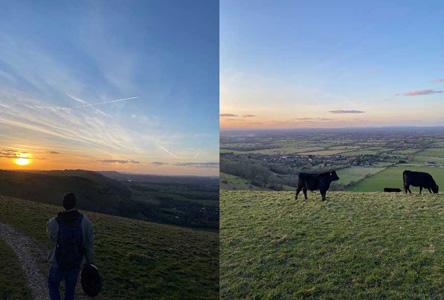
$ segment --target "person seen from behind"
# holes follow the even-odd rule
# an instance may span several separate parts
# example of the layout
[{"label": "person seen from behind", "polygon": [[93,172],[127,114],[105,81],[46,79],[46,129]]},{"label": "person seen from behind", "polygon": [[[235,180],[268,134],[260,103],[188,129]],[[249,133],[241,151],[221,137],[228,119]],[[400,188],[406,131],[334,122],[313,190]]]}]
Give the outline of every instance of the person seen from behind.
[{"label": "person seen from behind", "polygon": [[79,212],[76,207],[77,201],[76,197],[74,193],[68,193],[64,195],[62,203],[65,211],[58,213],[58,216],[51,219],[47,222],[47,234],[53,245],[49,258],[50,269],[48,281],[49,292],[51,300],[61,300],[59,288],[61,280],[65,280],[65,300],[73,300],[80,268],[84,265],[93,264],[94,256],[94,241],[92,223],[87,217]]}]

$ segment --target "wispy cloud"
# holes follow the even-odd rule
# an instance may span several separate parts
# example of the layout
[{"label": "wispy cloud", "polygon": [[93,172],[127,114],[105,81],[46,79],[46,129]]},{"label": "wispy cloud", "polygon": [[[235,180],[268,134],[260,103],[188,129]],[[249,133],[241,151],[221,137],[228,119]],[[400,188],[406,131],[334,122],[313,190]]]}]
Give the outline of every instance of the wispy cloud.
[{"label": "wispy cloud", "polygon": [[318,118],[309,117],[306,117],[302,118],[296,118],[292,120],[303,122],[308,121],[336,121],[336,119],[326,118],[316,117]]},{"label": "wispy cloud", "polygon": [[119,164],[140,164],[140,162],[133,160],[100,160],[100,162],[114,164],[112,163]]},{"label": "wispy cloud", "polygon": [[54,154],[55,155],[60,154],[60,152],[54,151],[48,151],[49,154]]},{"label": "wispy cloud", "polygon": [[408,92],[403,94],[405,96],[415,96],[428,95],[442,93],[444,92],[442,91],[429,90],[431,89],[427,90],[420,90]]},{"label": "wispy cloud", "polygon": [[17,158],[19,155],[17,151],[8,149],[4,149],[0,150],[0,157],[5,158]]},{"label": "wispy cloud", "polygon": [[437,82],[444,82],[444,78],[440,78],[442,79],[437,79],[433,81]]},{"label": "wispy cloud", "polygon": [[331,112],[329,113],[340,114],[356,114],[365,113],[365,111],[357,110],[333,110],[328,112]]},{"label": "wispy cloud", "polygon": [[220,117],[238,117],[238,115],[236,114],[220,114]]},{"label": "wispy cloud", "polygon": [[153,162],[151,164],[159,166],[165,165],[169,165],[169,163],[157,161]]},{"label": "wispy cloud", "polygon": [[173,164],[176,166],[187,167],[204,168],[219,168],[219,163],[217,162],[195,162],[193,163],[179,163]]},{"label": "wispy cloud", "polygon": [[243,117],[248,118],[255,117],[255,115],[251,114],[246,114],[248,115],[243,115]]}]

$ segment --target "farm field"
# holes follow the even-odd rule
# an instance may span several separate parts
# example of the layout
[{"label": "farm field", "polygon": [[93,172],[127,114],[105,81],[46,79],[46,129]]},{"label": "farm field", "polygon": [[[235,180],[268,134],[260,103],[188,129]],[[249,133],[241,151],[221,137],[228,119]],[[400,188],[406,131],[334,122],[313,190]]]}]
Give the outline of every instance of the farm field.
[{"label": "farm field", "polygon": [[[82,211],[90,218],[94,226],[95,244],[95,264],[99,268],[104,279],[103,291],[100,299],[218,299],[219,291],[218,251],[219,245],[218,234],[210,231],[191,229],[175,226],[131,219],[97,213]],[[49,250],[52,246],[46,235],[46,221],[61,211],[61,207],[43,204],[4,196],[0,196],[0,221],[14,227],[24,234],[35,239],[44,249]],[[0,279],[11,275],[10,265],[0,269]],[[16,283],[6,281],[17,287],[22,276],[14,276]],[[8,253],[3,244],[0,243],[0,253]],[[43,264],[42,272],[47,275],[48,267]],[[20,293],[27,293],[24,288]],[[23,299],[19,296],[13,299]]]},{"label": "farm field", "polygon": [[332,299],[444,299],[444,287],[442,283],[442,264],[444,257],[444,197],[440,194],[407,195],[376,192],[367,193],[351,192],[327,192],[327,201],[321,202],[319,193],[309,193],[309,200],[294,201],[294,192],[249,191],[222,191],[220,231],[221,245],[221,299],[298,299],[309,298]]},{"label": "farm field", "polygon": [[[369,178],[364,179],[348,189],[349,191],[368,192],[382,191],[386,187],[401,188],[399,189],[403,190],[403,181],[402,174],[404,170],[419,171],[428,173],[432,175],[439,187],[444,187],[444,168],[430,167],[420,166],[422,167],[406,166],[397,166],[395,167],[390,167],[384,170]],[[413,193],[419,193],[419,188],[414,187],[410,187]],[[424,192],[429,193],[428,190]]]},{"label": "farm field", "polygon": [[414,161],[417,162],[425,163],[434,162],[438,164],[444,164],[444,148],[430,148],[423,151],[417,153],[414,158]]},{"label": "farm field", "polygon": [[340,178],[339,180],[335,182],[335,184],[348,185],[354,182],[356,182],[363,179],[367,176],[370,176],[383,170],[385,169],[382,167],[349,167],[337,171],[338,175]]},{"label": "farm field", "polygon": [[[221,156],[220,165],[222,173],[235,176],[236,180],[227,180],[227,183],[221,183],[221,189],[234,190],[282,190],[295,189],[298,174],[302,172],[318,173],[337,169],[340,180],[334,183],[331,188],[335,190],[380,191],[381,186],[374,183],[383,178],[376,175],[375,179],[369,181],[371,176],[377,174],[385,168],[398,165],[413,165],[426,171],[426,165],[436,163],[437,167],[444,164],[444,149],[442,145],[444,141],[444,127],[425,128],[391,127],[382,128],[315,129],[259,130],[221,130]],[[371,184],[367,188],[363,187],[367,183]]]}]

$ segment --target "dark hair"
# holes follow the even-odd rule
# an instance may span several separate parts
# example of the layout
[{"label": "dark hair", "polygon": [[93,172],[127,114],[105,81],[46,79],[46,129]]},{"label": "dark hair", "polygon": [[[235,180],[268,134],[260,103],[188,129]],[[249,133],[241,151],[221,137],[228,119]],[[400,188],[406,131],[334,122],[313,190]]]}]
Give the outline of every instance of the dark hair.
[{"label": "dark hair", "polygon": [[76,205],[77,200],[75,194],[71,192],[66,194],[65,194],[63,198],[62,204],[65,209],[65,210],[69,210],[75,207]]}]

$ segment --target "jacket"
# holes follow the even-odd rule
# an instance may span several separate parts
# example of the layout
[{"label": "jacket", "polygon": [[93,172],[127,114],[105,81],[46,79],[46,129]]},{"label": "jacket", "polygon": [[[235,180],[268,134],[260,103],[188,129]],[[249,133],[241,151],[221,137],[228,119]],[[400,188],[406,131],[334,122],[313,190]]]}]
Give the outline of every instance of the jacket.
[{"label": "jacket", "polygon": [[[85,249],[85,254],[82,260],[81,265],[94,263],[94,240],[92,224],[88,217],[84,215],[81,223],[83,245]],[[55,249],[56,249],[59,226],[55,217],[54,217],[47,222],[47,234],[49,238],[53,243],[53,247],[51,251],[49,256],[48,261],[51,267],[58,268],[57,262],[55,256]],[[71,211],[66,211],[58,213],[58,217],[62,220],[68,221],[77,219],[81,213],[77,210],[73,210]]]}]

